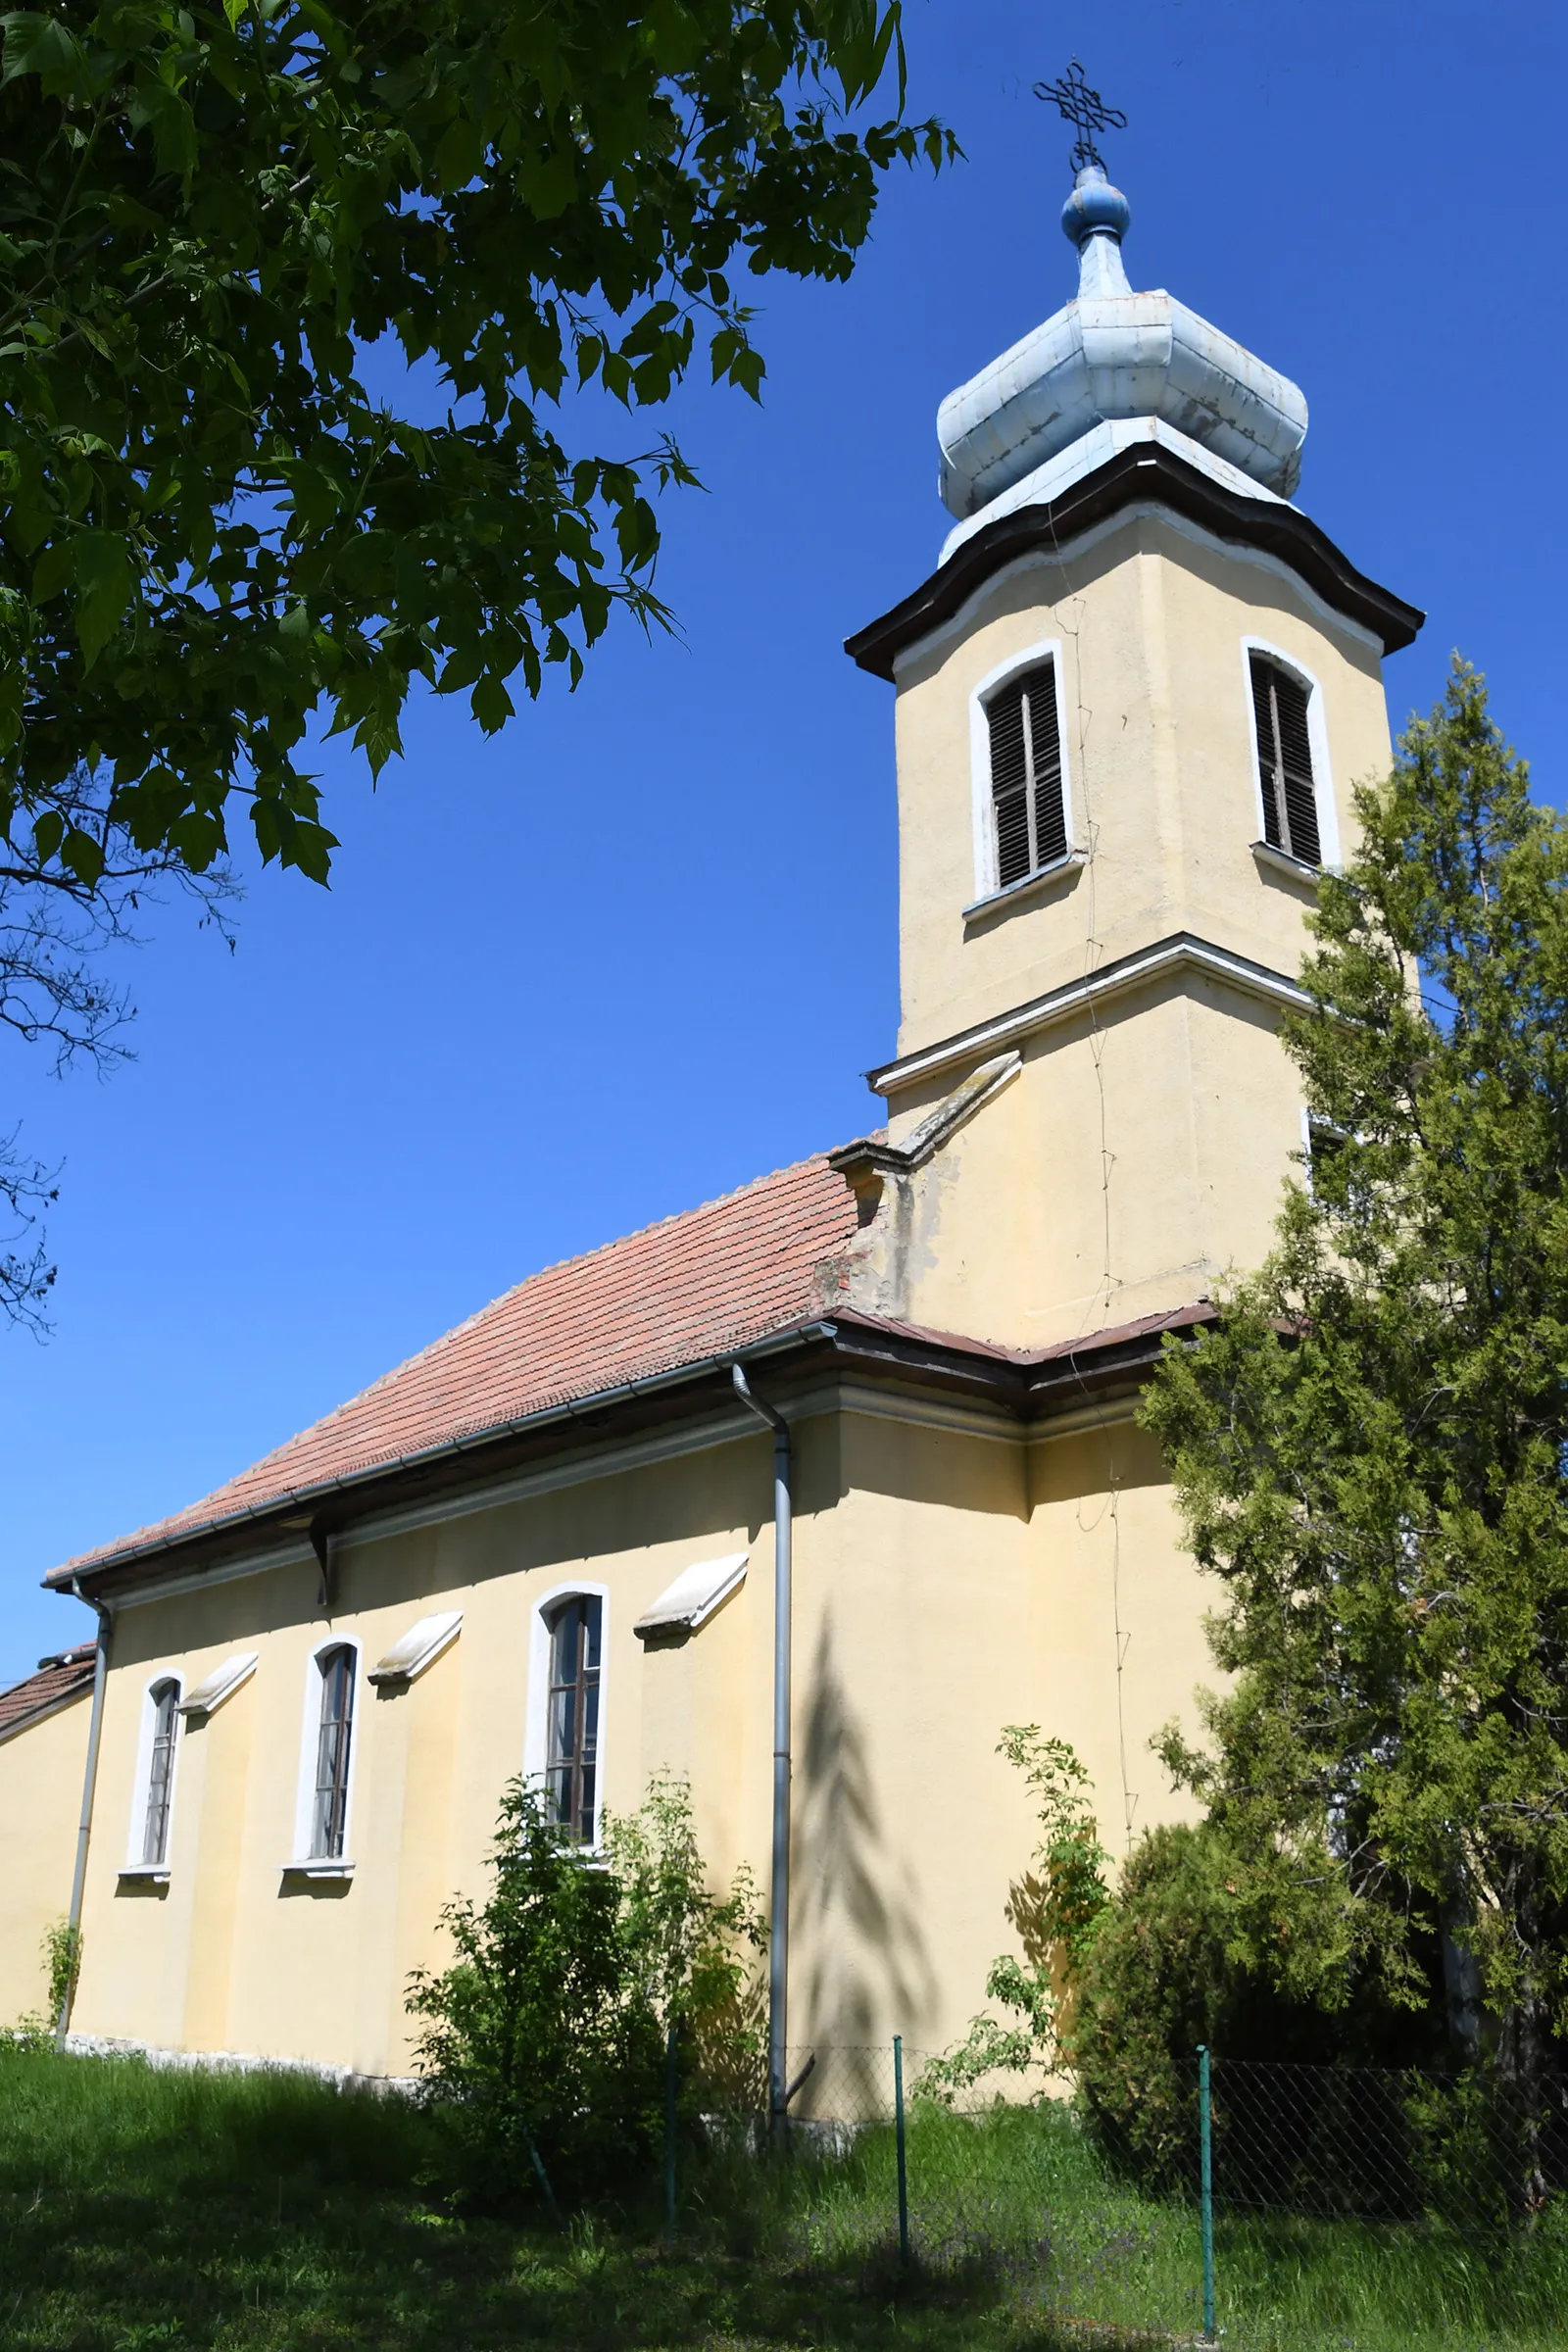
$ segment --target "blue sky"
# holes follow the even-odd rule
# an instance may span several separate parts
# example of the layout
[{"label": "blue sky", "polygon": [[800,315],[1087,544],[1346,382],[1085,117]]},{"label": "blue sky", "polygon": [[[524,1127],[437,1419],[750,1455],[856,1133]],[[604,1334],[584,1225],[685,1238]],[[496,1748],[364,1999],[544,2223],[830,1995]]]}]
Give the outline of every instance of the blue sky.
[{"label": "blue sky", "polygon": [[[51,1564],[196,1497],[532,1270],[862,1131],[878,1111],[859,1075],[893,1050],[897,978],[891,690],[849,664],[840,641],[926,576],[945,529],[934,488],[939,398],[1071,294],[1072,255],[1057,226],[1069,138],[1029,90],[1073,55],[1131,119],[1107,158],[1134,210],[1125,258],[1135,285],[1167,287],[1303,385],[1312,413],[1298,500],[1361,567],[1429,611],[1422,639],[1388,668],[1394,719],[1434,701],[1454,645],[1490,673],[1495,711],[1552,801],[1568,792],[1562,546],[1568,543],[1560,109],[1568,18],[1544,0],[1133,0],[1090,14],[1013,0],[907,0],[913,99],[955,124],[969,160],[938,179],[899,172],[888,186],[871,247],[850,286],[763,288],[764,403],[696,390],[671,419],[708,488],[668,499],[660,585],[682,618],[679,643],[614,632],[574,698],[557,686],[487,745],[457,703],[419,707],[377,793],[336,745],[320,757],[341,850],[330,893],[274,872],[251,877],[234,955],[171,905],[124,967],[139,1009],[132,1067],[56,1082],[24,1048],[0,1046],[0,1122],[64,1168],[52,1240],[62,1267],[51,1342],[0,1331],[5,1513],[0,1538],[0,1682],[88,1628],[86,1613],[36,1589]],[[564,429],[621,451],[646,446],[648,424],[594,413]]]}]

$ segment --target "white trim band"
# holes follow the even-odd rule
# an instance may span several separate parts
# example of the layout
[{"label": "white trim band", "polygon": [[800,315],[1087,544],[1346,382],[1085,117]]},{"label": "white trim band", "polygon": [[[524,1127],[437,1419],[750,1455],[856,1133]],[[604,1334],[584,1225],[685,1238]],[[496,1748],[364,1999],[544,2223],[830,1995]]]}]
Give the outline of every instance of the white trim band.
[{"label": "white trim band", "polygon": [[1298,983],[1245,956],[1183,932],[1128,956],[1001,1015],[866,1073],[871,1091],[885,1096],[914,1081],[1040,1032],[1097,1003],[1185,972],[1219,980],[1243,993],[1291,1010],[1307,1010],[1312,1001]]}]

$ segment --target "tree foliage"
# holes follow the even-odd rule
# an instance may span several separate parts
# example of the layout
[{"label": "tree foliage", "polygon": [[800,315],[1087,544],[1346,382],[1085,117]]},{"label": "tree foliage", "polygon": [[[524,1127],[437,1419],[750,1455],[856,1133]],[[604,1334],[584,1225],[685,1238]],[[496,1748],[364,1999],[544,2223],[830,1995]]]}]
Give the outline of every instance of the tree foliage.
[{"label": "tree foliage", "polygon": [[[70,796],[84,761],[113,780],[109,815],[134,847],[206,871],[226,847],[231,797],[246,798],[262,854],[324,878],[332,845],[299,748],[318,708],[379,766],[393,753],[412,681],[465,696],[481,728],[494,732],[554,662],[572,677],[617,605],[650,623],[666,616],[652,583],[659,534],[649,490],[691,474],[667,440],[637,458],[571,454],[554,408],[573,387],[595,383],[631,409],[660,404],[705,348],[712,374],[756,394],[763,371],[739,288],[768,271],[844,278],[868,231],[879,171],[952,148],[940,126],[904,121],[899,0],[59,0],[0,19],[0,834],[27,832],[33,857],[91,886],[105,870],[102,839],[75,819]],[[438,387],[433,421],[366,388],[363,355],[380,342]],[[893,110],[857,132],[847,120],[895,72]]]},{"label": "tree foliage", "polygon": [[1254,1917],[1269,1921],[1281,1982],[1328,2007],[1370,1970],[1394,1999],[1431,2005],[1423,1946],[1446,1950],[1448,2014],[1466,2048],[1489,2045],[1506,2076],[1536,2082],[1568,2007],[1568,823],[1531,801],[1527,772],[1491,722],[1482,680],[1456,660],[1444,704],[1405,733],[1394,775],[1354,796],[1359,848],[1343,876],[1324,874],[1303,983],[1312,1003],[1285,1027],[1323,1147],[1288,1192],[1273,1254],[1195,1346],[1169,1349],[1145,1413],[1168,1451],[1193,1551],[1224,1588],[1210,1642],[1229,1685],[1207,1702],[1203,1750],[1168,1736],[1165,1752],[1239,1858]]},{"label": "tree foliage", "polygon": [[976,2016],[962,2041],[925,2068],[922,2090],[949,2098],[997,2072],[1050,2072],[1061,2062],[1070,2045],[1076,2005],[1085,1970],[1110,1898],[1106,1875],[1110,1858],[1100,1841],[1087,1772],[1068,1741],[1043,1736],[1038,1726],[1005,1726],[997,1751],[1024,1775],[1035,1800],[1041,1834],[1030,1870],[1011,1887],[1006,1916],[1021,1940],[1022,1954],[1004,1953],[993,1962],[986,1981],[986,1995],[1006,2014]]},{"label": "tree foliage", "polygon": [[[1065,2050],[1084,2121],[1111,2160],[1155,2175],[1191,2162],[1199,2046],[1203,2044],[1227,2059],[1321,2066],[1350,2062],[1384,2068],[1429,2064],[1443,2052],[1432,2019],[1390,2003],[1377,1966],[1346,1965],[1333,1905],[1314,1899],[1281,1904],[1269,1873],[1257,1873],[1224,1831],[1211,1822],[1159,1825],[1141,1836],[1127,1855],[1081,1970]],[[1418,1942],[1412,1956],[1431,1967],[1431,1947]]]},{"label": "tree foliage", "polygon": [[663,2119],[667,2035],[676,2034],[689,2106],[700,2056],[743,2072],[751,2052],[745,1998],[750,1953],[764,1940],[750,1878],[742,1873],[726,1898],[710,1891],[693,1830],[686,1783],[656,1774],[641,1811],[607,1825],[603,1853],[589,1856],[555,1823],[545,1792],[518,1780],[504,1792],[485,1901],[456,1900],[441,1915],[456,1955],[445,1972],[415,1972],[407,2006],[422,2024],[416,2047],[419,2067],[468,2156],[471,2180],[489,2193],[539,2193],[552,2202],[648,2176]]},{"label": "tree foliage", "polygon": [[682,1777],[659,1770],[651,1776],[640,1809],[622,1816],[606,1809],[603,1837],[606,1859],[620,1887],[620,1927],[633,1959],[640,1997],[680,2043],[684,2082],[700,2082],[710,2103],[759,2111],[763,2103],[766,2038],[759,1957],[767,1947],[766,1918],[751,1868],[741,1863],[724,1896],[712,1892],[695,1834],[689,1786]]}]

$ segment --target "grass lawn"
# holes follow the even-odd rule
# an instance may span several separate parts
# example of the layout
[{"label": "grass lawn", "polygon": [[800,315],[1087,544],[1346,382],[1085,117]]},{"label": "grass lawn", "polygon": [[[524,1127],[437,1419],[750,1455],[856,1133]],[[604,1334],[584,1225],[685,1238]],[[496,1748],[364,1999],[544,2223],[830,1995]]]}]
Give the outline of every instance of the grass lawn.
[{"label": "grass lawn", "polygon": [[[247,2349],[339,2345],[425,2348],[580,2347],[614,2352],[682,2346],[1002,2347],[1060,2340],[1021,2313],[1004,2273],[971,2263],[960,2274],[900,2285],[891,2214],[873,2230],[847,2186],[856,2167],[786,2166],[787,2181],[741,2155],[688,2180],[680,2244],[661,2250],[659,2210],[585,2217],[563,2229],[488,2217],[454,2218],[440,2191],[441,2139],[426,2117],[401,2100],[338,2093],[298,2076],[168,2073],[127,2062],[17,2055],[0,2058],[0,2346],[116,2352],[160,2345]],[[820,2246],[810,2244],[813,2185],[841,2192]]]},{"label": "grass lawn", "polygon": [[[441,2189],[441,2137],[428,2117],[401,2101],[336,2093],[302,2077],[163,2074],[134,2063],[16,2054],[0,2057],[0,2346],[65,2352],[130,2352],[137,2347],[387,2346],[399,2352],[508,2352],[509,2347],[760,2352],[783,2346],[928,2352],[1055,2352],[1100,2340],[1196,2340],[1200,2319],[1195,2217],[1111,2183],[1065,2118],[1017,2109],[976,2122],[918,2109],[909,2130],[912,2269],[899,2273],[892,2133],[865,2132],[847,2155],[770,2166],[737,2155],[685,2166],[677,2246],[661,2248],[659,2207],[584,2216],[565,2228],[453,2213]],[[1550,2231],[1501,2268],[1417,2233],[1220,2219],[1220,2321],[1229,2347],[1322,2346],[1322,2352],[1436,2352],[1463,2344],[1503,2352],[1568,2345],[1568,2242]]]}]

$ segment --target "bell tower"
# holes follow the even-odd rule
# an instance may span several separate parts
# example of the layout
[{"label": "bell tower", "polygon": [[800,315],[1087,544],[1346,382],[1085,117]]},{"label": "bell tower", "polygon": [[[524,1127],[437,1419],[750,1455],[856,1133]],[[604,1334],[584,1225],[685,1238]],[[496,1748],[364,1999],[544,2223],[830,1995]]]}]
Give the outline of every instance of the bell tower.
[{"label": "bell tower", "polygon": [[887,1106],[888,1134],[837,1156],[861,1195],[867,1228],[854,1294],[868,1310],[1018,1348],[1046,1347],[1191,1305],[1226,1271],[1261,1259],[1303,1125],[1298,1082],[1276,1029],[1293,1004],[1320,871],[1346,854],[1351,782],[1385,773],[1392,760],[1381,662],[1415,636],[1421,612],[1362,574],[1294,500],[1308,416],[1298,388],[1165,291],[1135,292],[1122,261],[1131,213],[1087,135],[1104,109],[1081,134],[1062,225],[1078,259],[1077,296],[947,398],[939,409],[940,492],[955,520],[931,577],[847,643],[853,660],[896,688],[902,1018],[896,1057],[869,1077]]}]

